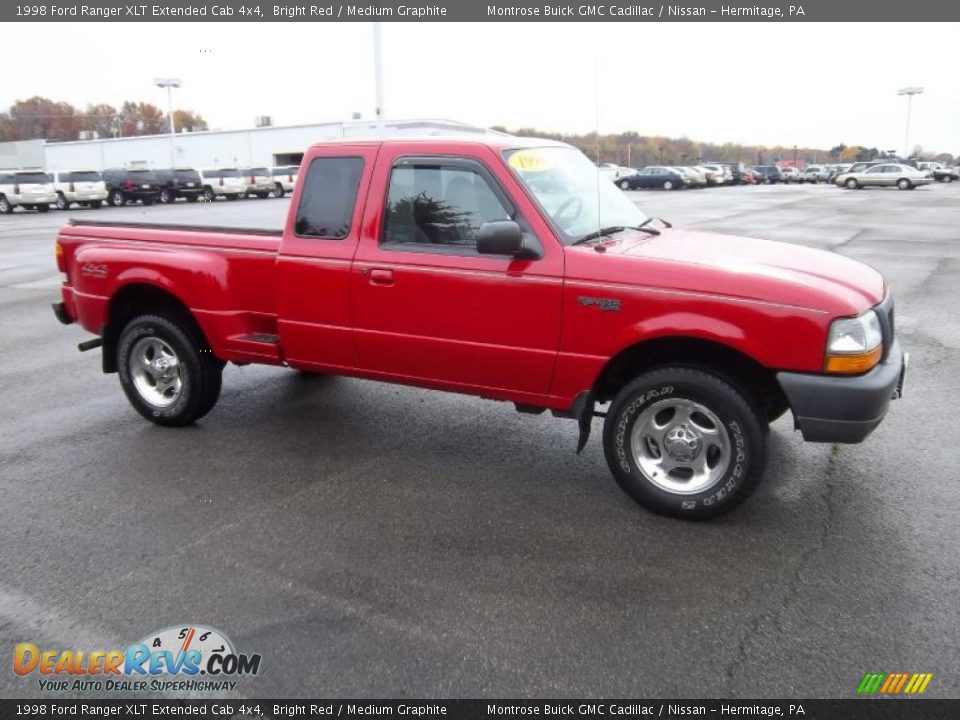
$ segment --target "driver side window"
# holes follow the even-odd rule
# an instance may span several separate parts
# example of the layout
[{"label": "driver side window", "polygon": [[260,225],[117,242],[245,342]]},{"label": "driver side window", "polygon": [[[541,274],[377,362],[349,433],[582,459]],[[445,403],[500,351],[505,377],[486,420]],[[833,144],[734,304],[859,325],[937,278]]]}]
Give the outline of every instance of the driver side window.
[{"label": "driver side window", "polygon": [[484,177],[470,168],[458,165],[416,163],[396,165],[391,172],[382,238],[383,244],[442,246],[475,249],[477,236],[481,225],[487,222],[510,219],[510,214]]}]

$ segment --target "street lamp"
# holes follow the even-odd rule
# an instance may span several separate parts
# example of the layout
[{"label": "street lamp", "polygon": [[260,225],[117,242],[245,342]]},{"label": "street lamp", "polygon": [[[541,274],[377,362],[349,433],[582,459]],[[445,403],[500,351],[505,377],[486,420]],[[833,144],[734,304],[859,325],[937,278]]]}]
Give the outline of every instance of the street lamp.
[{"label": "street lamp", "polygon": [[157,78],[154,80],[156,87],[165,88],[167,92],[168,108],[168,113],[170,125],[170,166],[172,170],[176,166],[175,159],[175,126],[174,115],[172,105],[172,88],[180,88],[182,85],[182,80],[175,78]]},{"label": "street lamp", "polygon": [[909,139],[911,112],[912,96],[924,93],[924,87],[907,87],[899,90],[898,95],[906,95],[908,99],[907,104],[907,114],[905,134],[904,155],[905,160],[909,155]]}]

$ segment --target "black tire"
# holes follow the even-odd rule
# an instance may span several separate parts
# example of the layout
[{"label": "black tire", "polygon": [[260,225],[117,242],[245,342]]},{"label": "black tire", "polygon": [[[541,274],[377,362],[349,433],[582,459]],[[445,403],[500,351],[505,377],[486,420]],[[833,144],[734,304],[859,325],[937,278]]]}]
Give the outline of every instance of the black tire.
[{"label": "black tire", "polygon": [[844,186],[848,189],[859,189],[860,186],[858,181],[854,178],[849,178],[844,182]]},{"label": "black tire", "polygon": [[11,214],[13,211],[13,207],[8,200],[4,195],[0,195],[0,214]]},{"label": "black tire", "polygon": [[160,194],[159,199],[162,204],[169,204],[173,202],[173,198],[168,190],[163,189]]},{"label": "black tire", "polygon": [[[155,424],[167,426],[182,426],[190,424],[207,414],[217,402],[221,390],[223,363],[213,355],[207,344],[193,324],[175,316],[143,315],[131,320],[121,333],[117,347],[117,366],[122,388],[130,403],[138,413]],[[130,356],[140,341],[153,337],[172,349],[179,362],[181,387],[178,394],[170,405],[163,407],[154,404],[138,390],[131,372],[132,360]]]},{"label": "black tire", "polygon": [[[763,474],[766,454],[764,426],[755,407],[727,381],[711,373],[689,367],[666,367],[644,373],[623,388],[611,404],[604,425],[603,444],[607,462],[618,484],[637,503],[654,512],[679,518],[701,520],[719,516],[735,508],[754,491]],[[693,402],[711,412],[722,426],[716,430],[725,434],[728,451],[726,467],[722,468],[719,460],[714,460],[723,473],[698,492],[684,493],[669,490],[657,484],[642,471],[630,447],[633,427],[644,411],[662,401],[665,405],[677,400]],[[699,440],[697,454],[711,450]],[[712,420],[695,410],[701,424]],[[676,425],[663,432],[669,432],[685,425]],[[661,481],[672,481],[668,473]],[[659,413],[650,417],[659,419]],[[670,423],[669,414],[664,422]],[[668,407],[661,412],[670,413]]]},{"label": "black tire", "polygon": [[913,185],[909,179],[905,178],[901,178],[897,181],[896,185],[899,190],[908,190],[913,189]]},{"label": "black tire", "polygon": [[43,203],[45,204],[38,204],[36,207],[37,212],[41,213],[45,213],[49,212],[50,208],[49,204]]},{"label": "black tire", "polygon": [[216,198],[214,191],[208,187],[203,189],[203,196],[206,202],[213,202]]},{"label": "black tire", "polygon": [[280,198],[284,197],[285,193],[283,186],[278,182],[272,192],[274,198]]},{"label": "black tire", "polygon": [[65,195],[61,192],[57,193],[56,205],[59,210],[65,211],[70,209],[72,203],[66,200]]},{"label": "black tire", "polygon": [[122,206],[126,203],[126,199],[122,191],[118,190],[114,190],[110,192],[108,197],[108,201],[110,205],[116,207]]},{"label": "black tire", "polygon": [[99,209],[102,207],[103,203],[102,201],[98,200],[94,201],[92,201],[87,205],[92,209]]}]

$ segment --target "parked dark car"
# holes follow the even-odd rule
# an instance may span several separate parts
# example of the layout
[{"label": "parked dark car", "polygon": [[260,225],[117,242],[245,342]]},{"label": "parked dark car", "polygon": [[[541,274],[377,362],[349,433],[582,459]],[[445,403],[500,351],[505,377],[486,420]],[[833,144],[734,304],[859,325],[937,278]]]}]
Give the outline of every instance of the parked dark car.
[{"label": "parked dark car", "polygon": [[620,177],[617,181],[617,185],[622,189],[653,188],[661,188],[666,190],[679,189],[687,186],[687,181],[676,169],[662,166],[650,166],[640,170],[636,173]]},{"label": "parked dark car", "polygon": [[761,182],[769,184],[779,183],[783,181],[783,176],[779,167],[766,165],[752,167],[752,169],[759,177]]},{"label": "parked dark car", "polygon": [[145,205],[152,205],[160,200],[160,188],[156,174],[152,170],[115,168],[105,170],[102,174],[108,193],[108,204],[115,206],[120,206],[130,202],[140,201]]},{"label": "parked dark car", "polygon": [[184,197],[189,202],[196,202],[203,193],[203,182],[198,171],[191,168],[177,168],[173,169],[159,169],[154,171],[160,187],[160,194],[159,198],[162,203],[171,203],[180,197]]}]

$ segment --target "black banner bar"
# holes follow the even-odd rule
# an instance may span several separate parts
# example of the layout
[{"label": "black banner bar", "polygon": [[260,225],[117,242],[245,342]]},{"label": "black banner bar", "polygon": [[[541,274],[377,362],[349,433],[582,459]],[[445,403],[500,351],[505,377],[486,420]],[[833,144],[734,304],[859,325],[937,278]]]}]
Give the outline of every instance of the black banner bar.
[{"label": "black banner bar", "polygon": [[396,22],[453,21],[489,22],[510,21],[673,22],[701,21],[718,22],[960,22],[960,3],[941,0],[789,0],[713,0],[646,3],[628,0],[606,3],[525,2],[493,0],[392,0],[360,2],[318,2],[220,0],[216,3],[205,0],[59,0],[52,2],[4,2],[0,8],[0,21],[130,22],[365,22],[375,20]]},{"label": "black banner bar", "polygon": [[111,718],[128,719],[151,718],[206,718],[279,720],[289,718],[312,720],[379,718],[486,720],[493,718],[591,718],[595,720],[636,720],[644,718],[738,718],[800,718],[808,720],[954,720],[960,716],[960,700],[915,699],[781,700],[645,700],[638,699],[540,700],[155,700],[136,698],[127,700],[0,700],[0,718]]}]

